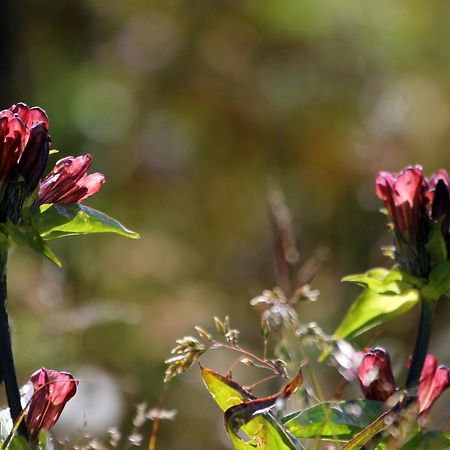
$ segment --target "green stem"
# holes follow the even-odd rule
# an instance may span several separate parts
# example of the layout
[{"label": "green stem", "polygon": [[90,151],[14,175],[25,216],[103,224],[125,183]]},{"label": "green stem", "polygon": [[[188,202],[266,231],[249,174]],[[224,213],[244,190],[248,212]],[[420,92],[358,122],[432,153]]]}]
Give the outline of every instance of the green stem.
[{"label": "green stem", "polygon": [[[13,357],[10,331],[7,308],[7,254],[8,250],[5,245],[0,250],[0,373],[5,385],[6,394],[11,416],[14,423],[20,420],[22,409],[19,391]],[[27,438],[27,429],[23,420],[18,429],[19,434]]]},{"label": "green stem", "polygon": [[436,302],[434,299],[421,298],[421,312],[418,332],[409,372],[407,377],[406,386],[409,389],[417,387],[419,384],[420,377],[427,353],[432,329],[432,323]]}]

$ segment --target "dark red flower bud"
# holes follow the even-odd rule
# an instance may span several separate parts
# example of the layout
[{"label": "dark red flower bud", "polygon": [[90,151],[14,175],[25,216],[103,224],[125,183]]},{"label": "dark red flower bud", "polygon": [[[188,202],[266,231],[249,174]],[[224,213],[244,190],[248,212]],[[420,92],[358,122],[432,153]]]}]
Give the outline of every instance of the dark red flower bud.
[{"label": "dark red flower bud", "polygon": [[30,441],[36,441],[42,429],[49,430],[53,427],[62,412],[65,405],[76,393],[78,383],[70,373],[51,370],[42,368],[31,375],[30,380],[34,389],[34,393],[30,403],[26,417],[26,421],[29,431]]},{"label": "dark red flower bud", "polygon": [[448,368],[444,366],[437,366],[437,360],[435,356],[427,354],[419,382],[418,392],[419,414],[424,414],[428,413],[435,401],[450,384],[450,373]]},{"label": "dark red flower bud", "polygon": [[41,184],[39,196],[39,204],[83,202],[82,201],[98,192],[105,181],[104,175],[97,173],[88,175],[87,171],[91,164],[92,160],[92,156],[88,154],[87,155],[76,157],[66,157],[57,162],[54,168],[45,178]]},{"label": "dark red flower bud", "polygon": [[358,370],[358,376],[362,390],[366,398],[370,400],[385,401],[395,392],[396,386],[393,374],[391,368],[390,359],[388,354],[383,348],[377,348],[373,349],[366,349],[362,362]]}]

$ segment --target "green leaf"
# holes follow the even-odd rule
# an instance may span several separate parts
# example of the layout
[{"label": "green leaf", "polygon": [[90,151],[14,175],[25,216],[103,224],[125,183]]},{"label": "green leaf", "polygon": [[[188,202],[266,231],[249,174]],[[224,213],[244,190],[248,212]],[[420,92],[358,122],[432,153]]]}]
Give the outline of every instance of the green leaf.
[{"label": "green leaf", "polygon": [[422,289],[422,293],[425,298],[438,300],[442,295],[450,296],[450,261],[445,261],[436,265],[432,270],[429,277],[429,283]]},{"label": "green leaf", "polygon": [[425,246],[430,256],[434,263],[439,263],[447,260],[447,250],[445,241],[442,232],[442,225],[444,218],[443,217],[434,223],[430,232],[428,241]]},{"label": "green leaf", "polygon": [[407,289],[396,294],[380,294],[366,288],[358,297],[352,305],[341,323],[333,335],[338,338],[342,338],[351,339],[369,330],[410,310],[419,300],[419,293],[417,289]]},{"label": "green leaf", "polygon": [[423,280],[414,276],[403,270],[397,267],[390,270],[383,268],[375,268],[370,270],[365,273],[361,274],[350,275],[343,278],[342,281],[354,283],[380,294],[397,294],[401,293],[407,289],[414,287],[419,288],[425,285]]},{"label": "green leaf", "polygon": [[389,270],[384,268],[378,267],[380,268],[374,268],[364,273],[360,274],[355,274],[344,277],[341,281],[350,282],[363,286],[364,288],[377,289],[383,284],[383,281],[389,272]]},{"label": "green leaf", "polygon": [[332,402],[324,402],[299,412],[292,413],[282,419],[284,425],[296,438],[311,438],[320,437],[320,439],[338,441],[347,440],[368,426],[380,416],[385,410],[384,403],[375,401],[365,400],[356,400],[354,401]]},{"label": "green leaf", "polygon": [[[262,415],[258,415],[241,427],[242,431],[249,437],[249,442],[245,442],[232,432],[229,433],[231,439],[236,450],[260,449],[263,450],[298,450],[302,449],[299,443],[289,435],[283,427],[269,411]],[[231,407],[242,403],[247,400],[253,400],[256,398],[246,391],[239,385],[231,380],[207,368],[201,368],[202,376],[207,388],[216,402],[224,413]]]},{"label": "green leaf", "polygon": [[39,232],[43,239],[48,240],[73,235],[77,235],[95,233],[113,233],[134,239],[139,238],[138,234],[128,229],[114,219],[101,212],[77,203],[65,204],[41,205],[39,212],[32,215],[33,224]]},{"label": "green leaf", "polygon": [[385,430],[389,425],[393,421],[387,417],[392,414],[392,409],[383,414],[374,421],[368,426],[358,433],[352,437],[352,439],[345,444],[340,450],[360,450],[376,436]]},{"label": "green leaf", "polygon": [[9,221],[4,226],[7,233],[13,241],[18,245],[28,246],[41,255],[45,257],[59,267],[61,267],[61,263],[51,249],[43,239],[35,228],[31,226],[18,226]]},{"label": "green leaf", "polygon": [[441,431],[431,431],[426,433],[420,432],[418,433],[409,441],[402,447],[402,450],[444,450],[450,448],[450,433]]}]

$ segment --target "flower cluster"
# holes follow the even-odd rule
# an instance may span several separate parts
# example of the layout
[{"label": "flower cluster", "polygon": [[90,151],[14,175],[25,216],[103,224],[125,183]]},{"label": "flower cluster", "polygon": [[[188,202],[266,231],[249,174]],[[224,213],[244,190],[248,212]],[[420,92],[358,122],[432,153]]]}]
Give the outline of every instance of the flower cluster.
[{"label": "flower cluster", "polygon": [[[362,362],[358,370],[358,376],[362,390],[366,398],[370,400],[385,401],[395,393],[397,388],[391,367],[390,358],[387,352],[381,348],[366,349]],[[420,415],[424,415],[428,413],[434,403],[444,390],[450,386],[450,372],[448,368],[442,365],[438,366],[436,357],[432,355],[427,355],[422,371],[419,382],[417,399]]]},{"label": "flower cluster", "polygon": [[392,223],[395,239],[395,257],[400,266],[415,275],[422,276],[427,276],[433,264],[433,256],[429,251],[429,246],[432,231],[434,226],[439,226],[443,241],[447,247],[450,247],[449,225],[450,221],[450,209],[449,176],[445,170],[440,170],[428,179],[423,175],[422,166],[406,167],[400,173],[379,172],[376,178],[376,194],[384,203]]},{"label": "flower cluster", "polygon": [[[9,219],[15,223],[19,222],[24,204],[30,196],[34,201],[34,194],[44,173],[48,161],[51,142],[47,115],[40,107],[30,107],[20,103],[0,112],[0,222],[4,222]],[[55,167],[45,178],[40,186],[37,203],[41,204],[48,203],[62,203],[81,202],[97,192],[105,182],[104,175],[96,173],[87,176],[87,171],[92,161],[90,154],[78,157],[69,157],[59,160]]]},{"label": "flower cluster", "polygon": [[20,103],[0,112],[0,219],[3,223],[7,219],[17,222],[19,218],[25,198],[35,190],[47,164],[51,140],[48,131],[48,119],[44,111],[38,107],[29,108],[26,104]]}]

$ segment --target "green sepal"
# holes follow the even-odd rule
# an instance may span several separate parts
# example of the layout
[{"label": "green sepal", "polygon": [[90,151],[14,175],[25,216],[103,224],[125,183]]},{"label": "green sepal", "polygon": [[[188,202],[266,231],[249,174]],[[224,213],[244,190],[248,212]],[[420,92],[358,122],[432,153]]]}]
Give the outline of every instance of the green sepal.
[{"label": "green sepal", "polygon": [[113,233],[130,238],[137,239],[139,235],[125,227],[118,221],[101,212],[78,203],[73,203],[69,204],[61,204],[43,205],[31,216],[34,227],[37,229],[44,240],[54,239],[67,236],[97,233]]},{"label": "green sepal", "polygon": [[444,261],[434,266],[429,276],[428,284],[421,289],[421,293],[424,299],[432,300],[436,301],[442,296],[450,296],[450,261]]},{"label": "green sepal", "polygon": [[38,441],[38,446],[39,450],[46,450],[48,446],[50,441],[49,434],[48,430],[44,429],[43,429],[39,432]]},{"label": "green sepal", "polygon": [[2,227],[4,231],[3,232],[8,235],[11,240],[18,245],[27,246],[29,247],[52,262],[59,267],[63,266],[59,260],[47,244],[42,238],[37,230],[32,225],[14,225],[11,221],[7,221]]},{"label": "green sepal", "polygon": [[385,410],[385,406],[383,402],[372,401],[368,400],[355,400],[353,401],[331,402],[326,402],[315,405],[302,411],[292,413],[282,419],[282,422],[288,431],[298,438],[319,438],[323,440],[336,441],[345,441],[352,438],[355,434],[367,427],[381,415]]},{"label": "green sepal", "polygon": [[442,233],[442,225],[444,218],[444,216],[438,220],[434,222],[431,230],[429,236],[428,240],[425,247],[431,258],[434,263],[436,264],[447,260],[447,249],[444,237]]}]

